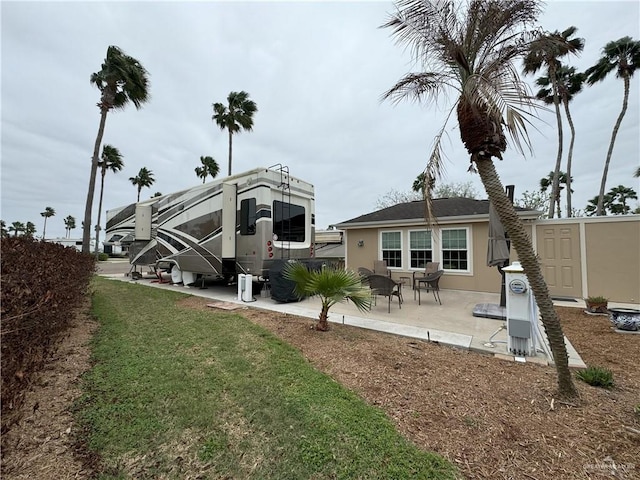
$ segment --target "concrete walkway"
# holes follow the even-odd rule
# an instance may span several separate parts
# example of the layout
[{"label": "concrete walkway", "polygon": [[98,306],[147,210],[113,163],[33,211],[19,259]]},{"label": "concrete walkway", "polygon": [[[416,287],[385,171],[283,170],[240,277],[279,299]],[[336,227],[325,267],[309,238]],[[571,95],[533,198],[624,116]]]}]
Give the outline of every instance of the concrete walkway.
[{"label": "concrete walkway", "polygon": [[[537,356],[515,357],[507,351],[507,335],[504,321],[489,318],[473,317],[472,312],[478,304],[499,304],[498,294],[448,290],[442,290],[440,294],[442,305],[438,304],[431,294],[423,292],[421,305],[414,299],[413,292],[404,290],[404,301],[399,309],[397,298],[389,314],[387,298],[380,297],[370,311],[360,313],[352,303],[341,303],[333,306],[329,313],[329,321],[337,323],[415,338],[493,355],[503,359],[548,365],[552,362],[545,336],[541,335],[536,342]],[[237,286],[210,286],[205,289],[159,282],[151,275],[144,275],[137,283],[208,298],[215,301],[280,312],[313,319],[318,319],[321,307],[319,298],[309,298],[299,302],[279,303],[262,294],[253,295],[254,302],[239,301]],[[102,276],[122,281],[134,281],[125,274],[129,266],[126,262],[122,265],[101,264],[99,272]],[[582,368],[586,366],[568,339],[565,338],[569,356],[569,367]],[[584,303],[579,300],[575,302],[559,301],[555,305],[585,309]],[[611,306],[638,308],[637,305],[616,305]],[[170,275],[164,274],[163,280],[170,283]],[[545,331],[540,324],[540,332]]]}]

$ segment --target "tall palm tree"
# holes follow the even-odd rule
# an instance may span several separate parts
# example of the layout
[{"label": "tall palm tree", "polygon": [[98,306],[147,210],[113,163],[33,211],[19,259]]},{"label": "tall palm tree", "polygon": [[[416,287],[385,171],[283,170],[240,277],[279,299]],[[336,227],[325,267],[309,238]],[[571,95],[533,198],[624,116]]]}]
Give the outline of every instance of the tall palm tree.
[{"label": "tall palm tree", "polygon": [[[558,95],[564,107],[565,115],[570,126],[571,136],[567,159],[566,176],[565,175],[567,190],[566,194],[567,204],[567,217],[573,216],[572,201],[572,195],[573,191],[571,187],[572,177],[571,177],[573,149],[575,141],[575,128],[569,107],[569,103],[582,89],[586,77],[584,73],[578,73],[575,68],[562,65],[556,71],[557,79]],[[535,96],[547,104],[553,104],[553,93],[550,87],[551,81],[549,77],[542,76],[536,80],[536,85],[542,87]],[[560,205],[557,205],[558,215],[560,218]]]},{"label": "tall palm tree", "polygon": [[318,270],[310,270],[304,265],[298,262],[287,263],[283,271],[283,276],[296,284],[294,290],[297,296],[303,297],[319,295],[321,302],[321,310],[315,330],[324,331],[329,330],[328,319],[328,312],[331,306],[346,300],[350,300],[361,311],[371,310],[371,291],[369,287],[362,284],[362,279],[359,274],[351,271],[329,266]]},{"label": "tall palm tree", "polygon": [[69,238],[71,230],[76,228],[76,218],[70,215],[64,219],[65,228],[66,232],[66,237]]},{"label": "tall palm tree", "polygon": [[24,224],[22,223],[23,222],[15,221],[8,228],[8,232],[14,232],[14,237],[17,237],[19,233],[20,233],[24,232],[26,228]]},{"label": "tall palm tree", "polygon": [[626,36],[616,41],[608,42],[603,49],[602,56],[595,65],[585,71],[587,84],[592,85],[605,79],[609,73],[615,70],[617,78],[623,78],[624,92],[622,109],[615,123],[612,134],[603,170],[598,200],[596,215],[605,215],[603,202],[604,200],[607,176],[616,137],[622,121],[627,109],[630,84],[630,79],[640,64],[640,41],[635,41],[630,37]]},{"label": "tall palm tree", "polygon": [[137,176],[128,178],[134,186],[137,186],[137,202],[141,201],[140,200],[140,195],[142,187],[149,187],[156,181],[153,177],[153,173],[145,167],[140,169],[140,170]]},{"label": "tall palm tree", "polygon": [[[569,188],[568,186],[570,182],[568,179],[568,175],[564,172],[560,171],[559,174],[559,187],[556,193],[555,198],[550,198],[550,201],[556,202],[557,208],[558,218],[562,217],[561,216],[561,206],[560,208],[561,200],[561,193],[564,189],[563,184]],[[545,194],[552,185],[555,172],[551,171],[547,177],[543,177],[539,182],[540,186],[540,190]],[[569,192],[566,194],[569,195]]]},{"label": "tall palm tree", "polygon": [[[408,97],[432,103],[453,90],[456,101],[447,116],[447,120],[435,139],[434,148],[426,167],[425,193],[427,200],[431,198],[432,181],[440,176],[443,155],[441,143],[448,120],[455,110],[462,141],[470,155],[471,167],[477,169],[487,194],[518,253],[540,311],[557,370],[559,395],[570,396],[578,395],[568,365],[568,357],[562,329],[529,236],[508,197],[496,171],[492,157],[501,158],[507,147],[505,129],[521,152],[524,145],[530,146],[526,126],[528,122],[527,109],[534,106],[526,85],[519,76],[515,62],[525,54],[532,34],[522,30],[537,19],[541,6],[536,0],[491,0],[479,1],[439,0],[429,1],[399,0],[396,11],[384,26],[391,28],[398,42],[411,48],[425,71],[417,73],[409,73],[382,96],[397,101]],[[426,217],[433,218],[429,206]]]},{"label": "tall palm tree", "polygon": [[212,118],[221,130],[227,130],[229,139],[229,150],[228,175],[231,176],[232,172],[232,136],[242,130],[251,131],[253,126],[253,116],[258,110],[255,102],[249,99],[249,94],[243,90],[239,92],[230,92],[227,98],[228,106],[221,103],[213,103],[214,114]]},{"label": "tall palm tree", "polygon": [[209,156],[201,156],[200,161],[203,167],[196,167],[195,170],[196,175],[203,180],[203,184],[205,183],[206,177],[210,175],[212,179],[216,177],[220,170],[218,165],[214,158]]},{"label": "tall palm tree", "polygon": [[118,46],[108,46],[106,57],[99,71],[91,75],[90,82],[100,90],[101,94],[100,102],[97,104],[101,114],[99,127],[94,147],[91,168],[83,225],[82,253],[90,253],[90,228],[92,224],[92,208],[95,189],[95,183],[99,161],[99,153],[104,131],[107,114],[113,109],[124,109],[131,101],[138,110],[149,98],[149,86],[148,73],[138,60],[125,54]]},{"label": "tall palm tree", "polygon": [[124,165],[122,158],[122,155],[116,147],[107,144],[104,145],[102,155],[98,165],[101,170],[101,182],[97,222],[95,228],[95,254],[97,257],[99,250],[99,238],[102,204],[103,200],[104,182],[105,176],[108,170],[116,173],[122,169]]},{"label": "tall palm tree", "polygon": [[44,223],[42,239],[45,240],[47,219],[55,215],[55,210],[51,207],[46,207],[44,212],[39,213],[43,218],[44,216]]},{"label": "tall palm tree", "polygon": [[549,218],[554,218],[555,204],[553,199],[557,197],[559,188],[559,172],[561,167],[563,143],[563,133],[560,109],[561,98],[559,93],[557,72],[561,65],[558,59],[568,54],[580,52],[584,47],[584,39],[580,38],[569,39],[576,33],[577,28],[572,26],[561,32],[545,33],[541,35],[530,44],[528,52],[524,60],[524,73],[534,73],[545,67],[547,76],[550,80],[551,85],[552,101],[555,109],[558,134],[558,144],[557,155],[552,185]]}]

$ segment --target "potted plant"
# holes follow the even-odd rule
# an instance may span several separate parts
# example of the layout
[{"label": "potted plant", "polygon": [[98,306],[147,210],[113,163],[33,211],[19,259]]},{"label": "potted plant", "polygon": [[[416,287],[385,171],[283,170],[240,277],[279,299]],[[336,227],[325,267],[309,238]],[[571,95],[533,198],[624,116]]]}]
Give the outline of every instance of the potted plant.
[{"label": "potted plant", "polygon": [[596,314],[608,314],[608,298],[601,296],[590,296],[585,299],[585,303],[587,308],[587,313]]}]

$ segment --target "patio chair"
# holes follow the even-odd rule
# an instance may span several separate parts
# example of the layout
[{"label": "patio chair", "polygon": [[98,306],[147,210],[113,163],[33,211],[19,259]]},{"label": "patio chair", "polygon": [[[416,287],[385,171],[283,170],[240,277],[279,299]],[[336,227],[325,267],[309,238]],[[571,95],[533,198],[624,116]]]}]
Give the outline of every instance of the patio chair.
[{"label": "patio chair", "polygon": [[358,273],[363,277],[367,277],[374,274],[374,272],[364,267],[358,267]]},{"label": "patio chair", "polygon": [[401,288],[402,284],[384,275],[374,274],[367,277],[367,280],[374,296],[380,295],[388,297],[388,312],[390,312],[391,297],[396,296],[399,302],[399,308],[401,308],[402,298]]},{"label": "patio chair", "polygon": [[386,260],[378,260],[374,261],[374,266],[373,273],[380,275],[385,275],[389,277],[391,276],[391,273],[387,266],[387,264]]},{"label": "patio chair", "polygon": [[426,278],[430,274],[437,272],[439,269],[439,262],[427,262],[425,266],[424,273],[420,272],[413,272],[412,279],[412,285],[414,292],[414,301],[416,296],[415,292],[417,285],[417,280]]},{"label": "patio chair", "polygon": [[414,296],[417,290],[418,295],[418,302],[420,306],[421,300],[420,295],[421,289],[424,288],[428,291],[430,290],[433,292],[435,300],[441,305],[442,305],[439,294],[439,281],[445,271],[439,269],[439,271],[432,273],[421,278],[417,278],[414,292]]}]

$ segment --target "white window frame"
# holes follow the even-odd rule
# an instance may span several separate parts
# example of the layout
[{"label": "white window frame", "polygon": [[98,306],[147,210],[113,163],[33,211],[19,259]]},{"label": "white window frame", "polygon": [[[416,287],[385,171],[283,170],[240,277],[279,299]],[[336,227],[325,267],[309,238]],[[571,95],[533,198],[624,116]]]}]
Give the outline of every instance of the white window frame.
[{"label": "white window frame", "polygon": [[437,253],[434,247],[435,239],[435,234],[434,230],[430,229],[413,229],[408,231],[407,240],[407,270],[412,271],[423,271],[425,267],[414,267],[411,265],[412,259],[411,236],[413,232],[428,232],[430,239],[430,248],[426,250],[416,250],[419,251],[431,251],[431,261],[435,261],[435,258]]},{"label": "white window frame", "polygon": [[391,270],[401,270],[403,269],[402,265],[404,264],[405,260],[403,245],[403,230],[385,230],[380,232],[379,243],[380,246],[379,257],[380,260],[384,260],[383,253],[384,250],[383,245],[383,238],[384,234],[388,234],[393,233],[400,235],[400,245],[398,250],[400,253],[400,266],[391,266],[387,261],[387,267]]},{"label": "white window frame", "polygon": [[[471,226],[453,226],[451,227],[441,227],[439,233],[439,260],[441,263],[441,267],[445,272],[455,274],[472,274],[473,256],[472,254],[473,250],[473,246],[471,240]],[[445,267],[444,250],[452,250],[467,251],[467,269],[448,269]],[[462,230],[465,232],[465,237],[466,249],[444,249],[443,231]]]}]

